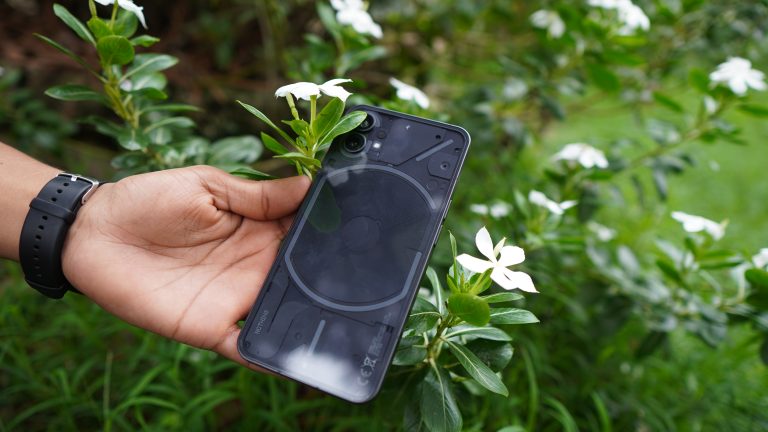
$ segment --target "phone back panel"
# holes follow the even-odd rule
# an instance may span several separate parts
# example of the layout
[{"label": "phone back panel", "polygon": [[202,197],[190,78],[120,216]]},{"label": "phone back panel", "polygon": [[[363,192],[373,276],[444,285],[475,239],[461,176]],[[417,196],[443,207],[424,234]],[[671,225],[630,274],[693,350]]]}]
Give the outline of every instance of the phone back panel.
[{"label": "phone back panel", "polygon": [[392,358],[430,254],[449,206],[450,198],[470,142],[467,132],[459,127],[369,106],[358,106],[349,109],[367,111],[374,120],[373,128],[364,132],[354,131],[335,140],[289,232],[241,333],[238,345],[241,355],[250,362],[352,402],[364,402],[376,396]]}]

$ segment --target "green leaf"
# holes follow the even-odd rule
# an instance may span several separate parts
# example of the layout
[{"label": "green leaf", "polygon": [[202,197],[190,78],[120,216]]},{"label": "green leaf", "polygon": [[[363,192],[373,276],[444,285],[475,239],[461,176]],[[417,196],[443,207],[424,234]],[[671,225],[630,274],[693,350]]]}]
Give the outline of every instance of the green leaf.
[{"label": "green leaf", "polygon": [[159,38],[147,35],[143,35],[130,39],[131,44],[135,46],[150,47],[161,40]]},{"label": "green leaf", "polygon": [[256,108],[248,104],[242,102],[238,100],[237,103],[239,104],[248,111],[255,116],[261,120],[280,134],[283,139],[290,143],[295,145],[294,140],[284,131],[278,127],[264,114]]},{"label": "green leaf", "polygon": [[140,150],[146,148],[149,144],[147,137],[145,135],[138,133],[132,129],[128,129],[119,134],[117,138],[120,145],[127,150]]},{"label": "green leaf", "polygon": [[312,125],[312,129],[314,137],[322,137],[326,135],[334,125],[338,123],[344,111],[345,104],[340,98],[331,98],[331,99],[320,112]]},{"label": "green leaf", "polygon": [[490,309],[487,303],[475,295],[464,293],[453,293],[448,300],[448,308],[452,313],[471,325],[479,326],[483,326],[488,323],[491,317],[490,313]]},{"label": "green leaf", "polygon": [[443,314],[445,311],[445,307],[444,294],[440,283],[437,275],[435,271],[432,267],[427,267],[426,275],[431,284],[433,292],[435,296],[437,304],[437,308],[440,314]]},{"label": "green leaf", "polygon": [[92,67],[85,62],[85,60],[57,42],[47,37],[40,34],[35,33],[34,36],[43,41],[66,55],[72,59],[99,79],[99,80],[104,81],[104,78],[99,75]]},{"label": "green leaf", "polygon": [[58,17],[78,35],[82,39],[94,46],[96,45],[96,41],[91,33],[85,25],[68,11],[65,7],[58,4],[53,5],[54,14]]},{"label": "green leaf", "polygon": [[736,107],[741,111],[756,117],[768,117],[768,107],[754,104],[741,104]]},{"label": "green leaf", "polygon": [[668,277],[673,280],[679,283],[683,283],[682,277],[678,271],[675,267],[673,263],[665,259],[657,259],[656,262],[657,267]]},{"label": "green leaf", "polygon": [[104,37],[110,35],[114,34],[105,21],[97,17],[93,17],[87,21],[88,28],[91,30],[96,39],[100,39]]},{"label": "green leaf", "polygon": [[514,301],[523,299],[525,297],[519,293],[513,292],[502,292],[480,297],[485,301],[490,304],[494,303],[498,303]]},{"label": "green leaf", "polygon": [[367,113],[360,111],[355,111],[346,115],[339,120],[318,142],[319,145],[329,144],[338,136],[354,129],[360,125],[365,119],[367,117]]},{"label": "green leaf", "polygon": [[137,54],[135,57],[134,62],[124,75],[123,80],[137,74],[144,75],[150,74],[170,68],[178,63],[178,58],[164,54]]},{"label": "green leaf", "polygon": [[105,99],[103,95],[85,86],[79,85],[60,85],[49,88],[45,92],[45,94],[56,99],[68,101],[94,101],[105,102]]},{"label": "green leaf", "polygon": [[97,44],[97,48],[102,64],[107,65],[125,65],[134,60],[135,51],[133,47],[128,39],[122,36],[110,35],[100,38]]},{"label": "green leaf", "polygon": [[155,129],[168,127],[185,128],[189,128],[194,127],[195,123],[190,119],[186,117],[170,117],[158,121],[147,127],[143,132],[148,133]]},{"label": "green leaf", "polygon": [[161,100],[166,100],[169,96],[163,91],[153,87],[146,87],[139,89],[128,92],[136,97],[141,97],[156,101]]},{"label": "green leaf", "polygon": [[466,344],[467,349],[473,353],[492,370],[498,372],[503,370],[508,364],[512,358],[514,352],[512,346],[509,342],[501,341],[495,341],[484,339],[476,339]]},{"label": "green leaf", "polygon": [[683,106],[678,103],[671,98],[665,95],[658,92],[653,92],[653,97],[655,101],[676,112],[680,112],[680,113],[684,112]]},{"label": "green leaf", "polygon": [[621,84],[617,76],[611,71],[600,64],[596,63],[591,63],[586,65],[586,71],[590,81],[602,90],[609,92],[613,92],[617,91],[621,88]]},{"label": "green leaf", "polygon": [[436,307],[431,303],[421,297],[417,296],[405,327],[414,334],[419,335],[435,327],[438,320],[441,316]]},{"label": "green leaf", "polygon": [[142,112],[158,112],[162,111],[169,112],[174,112],[197,111],[201,111],[201,109],[195,106],[186,104],[160,104],[152,105],[148,107],[143,109]]},{"label": "green leaf", "polygon": [[117,18],[113,27],[114,34],[127,38],[132,37],[138,28],[138,20],[134,13],[121,9],[119,9]]},{"label": "green leaf", "polygon": [[424,338],[420,336],[408,336],[401,339],[397,348],[392,364],[401,366],[412,365],[423,362],[426,357],[426,349],[424,345]]},{"label": "green leaf", "polygon": [[464,346],[447,340],[448,347],[472,378],[485,388],[493,392],[504,396],[508,396],[509,392],[501,380],[493,371],[468,349]]},{"label": "green leaf", "polygon": [[230,137],[216,141],[211,145],[210,154],[208,158],[208,163],[214,165],[236,163],[250,164],[257,160],[261,155],[263,151],[263,146],[259,139],[254,136],[248,135],[242,136]]},{"label": "green leaf", "polygon": [[306,156],[306,155],[296,152],[291,152],[280,155],[273,156],[276,158],[281,158],[299,162],[305,165],[310,166],[320,167],[321,163],[319,160],[312,158]]},{"label": "green leaf", "polygon": [[110,121],[104,119],[100,117],[94,116],[88,116],[81,120],[82,123],[93,125],[99,133],[116,138],[127,130],[127,128]]},{"label": "green leaf", "polygon": [[265,147],[277,155],[281,155],[289,152],[290,151],[272,137],[264,132],[261,132],[261,139]]},{"label": "green leaf", "polygon": [[468,336],[476,338],[500,341],[511,341],[512,337],[502,330],[498,328],[489,326],[485,327],[477,327],[463,326],[461,327],[457,327],[444,335],[445,339],[461,336]]},{"label": "green leaf", "polygon": [[462,428],[462,418],[454,397],[451,387],[451,381],[447,372],[437,366],[433,366],[425,378],[421,385],[420,410],[422,414],[422,418],[427,427],[430,431],[451,432],[459,432]]},{"label": "green leaf", "polygon": [[290,120],[283,120],[282,122],[290,126],[294,133],[296,133],[298,136],[307,137],[309,132],[310,126],[305,120],[297,119]]},{"label": "green leaf", "polygon": [[539,322],[538,318],[530,312],[526,310],[515,308],[493,308],[490,313],[490,323],[495,324],[526,324]]},{"label": "green leaf", "polygon": [[703,70],[698,68],[694,68],[689,71],[688,77],[688,81],[691,87],[703,93],[709,93],[709,80],[707,72]]},{"label": "green leaf", "polygon": [[745,271],[744,275],[747,281],[751,284],[753,288],[761,290],[768,290],[768,272],[760,269],[750,269]]},{"label": "green leaf", "polygon": [[230,174],[247,179],[252,180],[270,180],[276,178],[271,175],[254,169],[249,167],[242,167],[234,170],[230,171]]}]

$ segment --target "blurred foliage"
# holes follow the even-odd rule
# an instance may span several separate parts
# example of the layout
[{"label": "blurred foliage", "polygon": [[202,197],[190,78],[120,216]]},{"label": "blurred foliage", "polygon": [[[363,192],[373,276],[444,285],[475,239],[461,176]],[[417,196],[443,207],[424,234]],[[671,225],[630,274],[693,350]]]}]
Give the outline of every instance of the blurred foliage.
[{"label": "blurred foliage", "polygon": [[[763,169],[768,159],[755,124],[764,125],[768,107],[753,89],[741,96],[709,75],[731,56],[751,59],[755,69],[766,70],[768,7],[767,1],[644,0],[634,3],[651,22],[627,32],[623,14],[609,0],[533,2],[438,0],[371,2],[370,13],[383,29],[382,39],[361,35],[338,22],[329,3],[301,1],[197,1],[182,5],[144,4],[150,31],[158,30],[158,49],[183,58],[157,90],[204,109],[188,117],[201,125],[193,136],[191,123],[164,139],[130,151],[166,155],[190,138],[211,143],[222,137],[252,135],[262,126],[243,114],[233,99],[256,100],[265,113],[286,115],[284,104],[273,101],[273,90],[289,81],[352,78],[357,92],[349,101],[375,104],[462,125],[472,133],[473,145],[446,222],[464,251],[481,225],[527,250],[525,267],[541,293],[520,303],[542,320],[540,325],[504,329],[516,350],[501,377],[511,396],[492,395],[457,373],[448,376],[457,383],[452,396],[465,430],[655,430],[763,430],[768,428],[765,361],[768,357],[768,274],[757,250],[765,241]],[[201,352],[163,340],[115,321],[83,298],[69,297],[61,304],[44,301],[22,287],[16,267],[7,266],[0,310],[0,429],[165,429],[346,430],[439,429],[433,419],[423,423],[416,401],[435,379],[409,373],[406,366],[393,366],[382,394],[371,405],[351,406],[290,383],[250,373]],[[58,118],[40,95],[45,87],[64,84],[59,71],[2,60],[5,73],[0,79],[0,136],[30,151],[63,151],[74,129]],[[705,232],[686,232],[669,216],[672,209],[695,212],[719,208],[708,216],[727,221],[723,240]],[[585,142],[604,153],[606,164],[553,159],[553,155],[571,141]],[[191,156],[160,164],[142,158],[129,172],[208,162],[212,144],[181,153]],[[53,23],[51,4],[6,2],[1,11],[33,25],[32,5],[39,5],[40,22]],[[415,85],[430,97],[429,109],[399,97],[389,83],[392,76]],[[75,36],[42,26],[34,29],[64,42],[91,64],[99,64],[98,55],[85,53]],[[236,163],[272,173],[291,172],[288,164],[261,159],[259,152]],[[437,246],[431,263],[438,273],[450,274],[451,248],[444,242]],[[471,340],[472,351],[489,366],[508,355]],[[68,119],[115,115],[92,103],[67,114]],[[117,134],[107,134],[118,159],[131,157]],[[85,2],[65,3],[81,20],[88,16]],[[541,28],[530,17],[542,9],[551,20]],[[536,189],[552,199],[547,208],[529,192]],[[49,78],[27,85],[21,80],[34,72]],[[90,121],[75,137],[93,139]],[[144,132],[165,118],[148,118],[141,125]],[[722,165],[722,177],[701,188],[701,177],[716,178]],[[563,24],[562,34],[551,27],[555,15]],[[415,394],[407,379],[425,382]],[[35,45],[40,57],[54,54]],[[733,208],[708,204],[728,200]],[[65,75],[84,82],[71,68]],[[134,129],[128,117],[119,128]]]}]

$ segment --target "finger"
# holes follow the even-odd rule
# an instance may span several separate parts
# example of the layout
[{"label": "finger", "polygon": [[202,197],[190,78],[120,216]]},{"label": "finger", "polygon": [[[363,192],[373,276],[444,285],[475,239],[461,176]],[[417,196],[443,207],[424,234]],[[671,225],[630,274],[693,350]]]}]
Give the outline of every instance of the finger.
[{"label": "finger", "polygon": [[222,340],[211,350],[241,365],[258,372],[272,374],[272,372],[248,362],[239,354],[237,347],[237,342],[241,329],[235,325],[228,329]]},{"label": "finger", "polygon": [[310,182],[307,177],[301,176],[275,180],[263,181],[254,181],[238,178],[234,176],[222,173],[215,182],[209,182],[215,199],[214,204],[217,208],[235,213],[248,218],[259,220],[272,220],[280,218],[295,212],[301,203],[309,187]]}]

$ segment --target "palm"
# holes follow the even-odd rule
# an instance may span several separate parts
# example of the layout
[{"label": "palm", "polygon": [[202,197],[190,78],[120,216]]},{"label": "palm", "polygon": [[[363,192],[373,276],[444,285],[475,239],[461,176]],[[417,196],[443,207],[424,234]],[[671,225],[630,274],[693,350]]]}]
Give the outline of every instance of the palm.
[{"label": "palm", "polygon": [[65,270],[74,285],[109,311],[133,324],[191,345],[214,350],[240,362],[236,351],[237,321],[244,317],[253,303],[275,257],[280,241],[289,227],[291,214],[306,191],[306,181],[297,179],[259,184],[233,178],[210,168],[193,168],[137,176],[105,187],[82,209],[65,248]]}]

